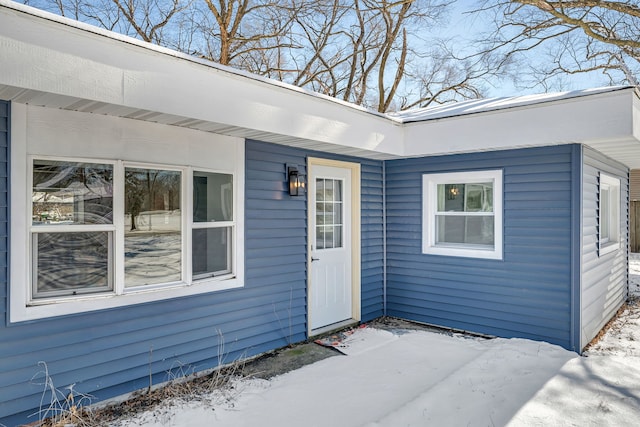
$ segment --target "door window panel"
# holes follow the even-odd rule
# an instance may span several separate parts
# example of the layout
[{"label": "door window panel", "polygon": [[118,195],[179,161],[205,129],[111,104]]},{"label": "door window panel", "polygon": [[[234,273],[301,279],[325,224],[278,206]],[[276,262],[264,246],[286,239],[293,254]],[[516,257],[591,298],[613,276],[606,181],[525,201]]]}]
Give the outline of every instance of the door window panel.
[{"label": "door window panel", "polygon": [[317,220],[316,225],[316,240],[315,245],[316,249],[327,249],[343,247],[343,187],[343,180],[316,178],[316,216]]}]

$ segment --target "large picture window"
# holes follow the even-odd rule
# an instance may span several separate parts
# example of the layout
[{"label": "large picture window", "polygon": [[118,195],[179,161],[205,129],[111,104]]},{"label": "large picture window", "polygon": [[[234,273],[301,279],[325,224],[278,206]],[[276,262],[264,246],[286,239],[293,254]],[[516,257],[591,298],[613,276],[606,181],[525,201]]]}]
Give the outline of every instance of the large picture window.
[{"label": "large picture window", "polygon": [[620,245],[620,179],[614,177],[603,173],[600,174],[599,189],[598,222],[599,236],[598,234],[599,253],[602,255],[619,249]]},{"label": "large picture window", "polygon": [[10,225],[8,318],[11,323],[20,322],[192,296],[244,286],[244,191],[245,141],[239,138],[136,120],[17,104],[11,108],[12,140],[10,154]]},{"label": "large picture window", "polygon": [[[31,221],[30,230],[31,304],[43,304],[100,294],[122,295],[139,290],[186,285],[204,280],[233,277],[234,267],[235,214],[234,209],[234,174],[153,165],[131,164],[121,161],[101,162],[34,158],[32,164],[30,201]],[[186,179],[190,180],[194,191],[186,195]],[[186,216],[184,206],[191,206],[191,212]],[[192,231],[189,235],[182,233],[186,226]]]},{"label": "large picture window", "polygon": [[502,172],[498,170],[490,171],[464,172],[437,174],[428,174],[423,176],[423,252],[431,254],[472,257],[498,259],[502,259]]}]

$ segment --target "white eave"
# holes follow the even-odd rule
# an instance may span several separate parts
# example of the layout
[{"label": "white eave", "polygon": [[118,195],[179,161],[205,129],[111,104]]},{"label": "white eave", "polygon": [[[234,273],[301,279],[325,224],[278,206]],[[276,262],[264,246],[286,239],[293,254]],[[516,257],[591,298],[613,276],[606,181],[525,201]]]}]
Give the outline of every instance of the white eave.
[{"label": "white eave", "polygon": [[603,88],[530,96],[469,101],[422,110],[394,114],[395,118],[402,120],[405,132],[404,155],[409,156],[436,155],[577,143],[588,145],[608,156],[632,168],[640,168],[640,99],[637,89],[628,86]]},{"label": "white eave", "polygon": [[394,114],[383,115],[351,104],[293,86],[236,70],[5,0],[0,0],[0,99],[26,104],[142,120],[321,151],[377,159],[387,159],[572,143],[587,144],[632,168],[640,168],[640,98],[634,88],[606,88],[557,94],[470,101]]}]

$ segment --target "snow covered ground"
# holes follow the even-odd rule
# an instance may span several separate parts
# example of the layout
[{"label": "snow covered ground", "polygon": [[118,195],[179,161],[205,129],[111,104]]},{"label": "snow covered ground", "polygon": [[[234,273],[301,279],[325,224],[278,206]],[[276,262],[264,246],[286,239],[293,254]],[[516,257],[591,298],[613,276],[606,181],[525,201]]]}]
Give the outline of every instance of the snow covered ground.
[{"label": "snow covered ground", "polygon": [[[352,336],[347,356],[329,358],[270,380],[238,380],[231,389],[216,392],[200,402],[167,402],[165,406],[119,422],[122,427],[145,426],[259,426],[272,427],[325,426],[329,427],[374,426],[623,426],[640,425],[640,305],[636,302],[621,316],[599,343],[581,357],[554,345],[522,339],[499,339],[487,340],[419,331],[397,333],[369,328],[359,330]],[[631,292],[640,298],[640,256],[632,253]]]}]

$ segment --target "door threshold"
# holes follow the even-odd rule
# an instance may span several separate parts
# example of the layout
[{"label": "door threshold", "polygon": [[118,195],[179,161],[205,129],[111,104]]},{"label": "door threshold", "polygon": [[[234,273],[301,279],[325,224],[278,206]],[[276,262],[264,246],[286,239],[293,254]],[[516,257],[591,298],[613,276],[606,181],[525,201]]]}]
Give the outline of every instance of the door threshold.
[{"label": "door threshold", "polygon": [[335,323],[322,327],[314,329],[309,332],[309,337],[312,337],[346,328],[346,327],[351,326],[357,325],[360,321],[353,319],[349,319],[339,322]]}]

